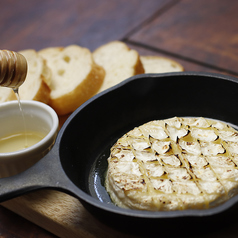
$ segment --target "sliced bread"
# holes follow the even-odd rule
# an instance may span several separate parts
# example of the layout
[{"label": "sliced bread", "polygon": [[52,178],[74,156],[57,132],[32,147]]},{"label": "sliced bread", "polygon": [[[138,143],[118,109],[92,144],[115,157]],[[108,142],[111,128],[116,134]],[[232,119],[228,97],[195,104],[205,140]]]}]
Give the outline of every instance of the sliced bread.
[{"label": "sliced bread", "polygon": [[0,103],[9,101],[14,100],[16,100],[17,99],[15,94],[13,90],[13,89],[5,87],[2,87],[1,85],[0,90]]},{"label": "sliced bread", "polygon": [[71,45],[66,47],[51,47],[43,49],[38,52],[44,59],[46,59],[48,65],[52,72],[52,81],[50,86],[51,90],[50,99],[49,105],[56,111],[58,115],[65,115],[72,112],[76,109],[87,100],[94,95],[98,91],[102,84],[104,79],[105,73],[104,69],[96,64],[93,59],[92,55],[89,49],[85,48],[75,45]]},{"label": "sliced bread", "polygon": [[104,68],[106,72],[105,78],[103,84],[98,92],[104,91],[104,90],[113,86],[130,77],[135,75],[144,73],[144,69],[139,56],[138,52],[129,48],[125,43],[118,41],[113,41],[99,47],[93,52],[93,56],[96,63]]},{"label": "sliced bread", "polygon": [[19,95],[21,100],[33,100],[40,101],[44,103],[48,104],[50,99],[50,89],[49,87],[51,83],[51,71],[48,67],[45,60],[34,50],[33,49],[29,49],[27,50],[23,50],[18,53],[20,53],[26,58],[28,65],[28,69],[27,76],[25,81],[19,89]]},{"label": "sliced bread", "polygon": [[162,73],[173,72],[184,71],[184,69],[182,65],[177,62],[165,57],[157,56],[140,56],[143,66],[145,70],[145,73]]},{"label": "sliced bread", "polygon": [[[27,75],[25,81],[19,88],[19,95],[21,100],[33,100],[40,101],[47,104],[50,99],[50,90],[49,86],[51,77],[51,73],[49,68],[47,66],[45,61],[36,51],[32,49],[24,50],[18,52],[26,58],[28,66]],[[11,88],[1,87],[0,90],[0,102],[4,102],[12,100],[17,100],[16,96]]]}]

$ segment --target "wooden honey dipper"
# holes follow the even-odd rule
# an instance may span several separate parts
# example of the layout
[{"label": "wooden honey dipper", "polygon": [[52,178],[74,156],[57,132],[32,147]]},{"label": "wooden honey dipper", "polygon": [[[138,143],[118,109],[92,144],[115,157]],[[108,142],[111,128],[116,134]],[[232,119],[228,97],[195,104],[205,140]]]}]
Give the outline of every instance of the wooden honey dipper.
[{"label": "wooden honey dipper", "polygon": [[12,51],[6,50],[0,50],[0,86],[8,87],[11,88],[15,91],[24,83],[27,73],[27,62],[24,56],[18,53]]}]

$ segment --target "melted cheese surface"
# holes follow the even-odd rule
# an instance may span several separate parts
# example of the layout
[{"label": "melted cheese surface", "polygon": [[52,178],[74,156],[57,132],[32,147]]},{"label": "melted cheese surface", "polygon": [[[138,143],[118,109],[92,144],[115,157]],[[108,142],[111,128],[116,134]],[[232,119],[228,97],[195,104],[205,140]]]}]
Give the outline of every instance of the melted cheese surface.
[{"label": "melted cheese surface", "polygon": [[181,118],[176,117],[164,120],[151,121],[132,130],[119,139],[111,149],[111,153],[108,159],[108,168],[105,186],[113,202],[120,207],[155,211],[170,210],[197,209],[204,209],[216,206],[222,203],[238,193],[238,132],[234,129],[225,123],[203,118]]}]

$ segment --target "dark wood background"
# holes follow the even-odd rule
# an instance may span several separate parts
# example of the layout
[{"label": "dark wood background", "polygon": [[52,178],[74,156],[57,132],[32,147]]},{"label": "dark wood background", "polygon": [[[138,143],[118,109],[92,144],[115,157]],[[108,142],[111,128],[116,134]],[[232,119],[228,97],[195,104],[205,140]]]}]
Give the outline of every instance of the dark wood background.
[{"label": "dark wood background", "polygon": [[[0,49],[5,49],[17,51],[25,49],[34,49],[39,50],[46,47],[55,46],[64,46],[75,44],[88,48],[92,51],[101,45],[113,40],[120,40],[125,42],[132,48],[137,50],[141,55],[159,55],[168,57],[177,61],[183,65],[186,71],[195,71],[212,72],[238,76],[238,0],[201,0],[197,1],[189,0],[86,0],[0,0]],[[25,237],[34,237],[47,238],[55,236],[48,232],[0,206],[0,237],[12,238]],[[237,223],[227,228],[220,228],[219,237],[238,237]],[[205,237],[218,237],[216,233]]]}]

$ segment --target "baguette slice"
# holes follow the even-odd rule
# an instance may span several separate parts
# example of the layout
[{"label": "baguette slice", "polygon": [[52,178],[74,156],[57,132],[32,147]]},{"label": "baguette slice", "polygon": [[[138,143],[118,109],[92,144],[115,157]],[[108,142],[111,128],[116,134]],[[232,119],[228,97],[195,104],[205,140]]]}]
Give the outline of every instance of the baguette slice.
[{"label": "baguette slice", "polygon": [[[25,81],[19,88],[19,95],[21,100],[33,100],[40,101],[47,104],[50,98],[50,89],[49,87],[51,78],[51,74],[50,70],[47,66],[45,61],[36,51],[32,49],[27,49],[29,50],[25,50],[18,52],[25,57],[27,61],[28,67],[27,75]],[[12,89],[4,87],[0,87],[0,102],[4,102],[14,100],[18,100]]]},{"label": "baguette slice", "polygon": [[155,56],[140,56],[143,66],[145,70],[145,73],[160,73],[175,72],[184,71],[184,69],[182,65],[177,62],[172,60],[165,57]]},{"label": "baguette slice", "polygon": [[5,87],[2,87],[1,85],[0,90],[0,103],[6,102],[8,101],[15,100],[17,99],[15,94],[13,90],[13,89]]},{"label": "baguette slice", "polygon": [[33,100],[40,101],[44,103],[48,104],[50,99],[50,89],[49,87],[51,83],[51,71],[48,67],[45,60],[34,50],[33,49],[29,49],[27,50],[23,50],[18,53],[20,53],[26,58],[28,65],[28,69],[27,76],[25,81],[19,89],[19,95],[21,100]]},{"label": "baguette slice", "polygon": [[144,69],[139,56],[138,52],[129,48],[125,43],[118,41],[113,41],[99,47],[93,52],[93,56],[96,63],[104,68],[106,72],[106,75],[102,86],[99,91],[100,92],[115,85],[128,78],[135,75],[144,73]]},{"label": "baguette slice", "polygon": [[49,67],[52,71],[52,76],[51,89],[50,100],[49,105],[56,111],[58,115],[65,115],[72,112],[97,92],[101,86],[103,82],[105,74],[104,69],[96,64],[93,59],[91,52],[86,48],[81,47],[76,45],[72,45],[65,47],[51,47],[40,50],[39,53],[46,60]]}]

